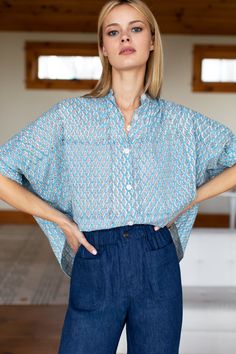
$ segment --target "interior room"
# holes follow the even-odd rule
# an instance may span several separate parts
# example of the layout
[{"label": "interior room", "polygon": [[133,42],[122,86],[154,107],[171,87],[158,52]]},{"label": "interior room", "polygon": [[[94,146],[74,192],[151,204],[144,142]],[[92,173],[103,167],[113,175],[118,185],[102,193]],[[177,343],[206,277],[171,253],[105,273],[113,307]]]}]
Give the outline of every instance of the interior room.
[{"label": "interior room", "polygon": [[[94,87],[101,72],[97,48],[97,19],[99,11],[105,2],[100,0],[89,0],[85,2],[69,0],[54,1],[46,0],[28,1],[0,1],[0,42],[1,46],[0,65],[0,126],[0,146],[57,102],[67,98],[80,96],[88,92]],[[227,126],[236,134],[235,104],[236,82],[236,3],[229,0],[181,1],[160,0],[155,2],[146,0],[158,22],[163,42],[164,62],[164,73],[161,98],[181,104],[203,114]],[[45,234],[31,215],[13,207],[0,198],[0,354],[57,354],[58,347],[69,294],[70,280],[62,271]],[[219,354],[236,352],[236,189],[235,187],[201,203],[183,258],[180,263],[183,292],[183,321],[180,348],[180,354]],[[49,61],[43,63],[39,77],[39,55],[47,55],[56,58],[60,56],[80,56],[78,77],[73,77],[72,65],[58,66],[58,78],[46,76]],[[117,350],[117,354],[127,354],[127,339],[124,327]],[[212,58],[215,62],[206,63],[204,80],[203,59]],[[97,57],[97,61],[83,62],[87,57]],[[223,68],[222,59],[228,60],[228,66]],[[86,69],[90,79],[82,77]],[[92,76],[96,71],[97,79]]]}]

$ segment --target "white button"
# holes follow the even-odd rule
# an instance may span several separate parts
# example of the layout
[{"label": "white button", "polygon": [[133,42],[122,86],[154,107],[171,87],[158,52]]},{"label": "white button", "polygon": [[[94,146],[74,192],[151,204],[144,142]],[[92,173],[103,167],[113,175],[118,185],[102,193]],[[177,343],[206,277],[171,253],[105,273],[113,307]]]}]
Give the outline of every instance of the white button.
[{"label": "white button", "polygon": [[127,125],[126,129],[128,130],[126,131],[130,131],[131,127],[131,125]]},{"label": "white button", "polygon": [[129,184],[125,187],[129,190],[133,189],[131,188],[133,187]]},{"label": "white button", "polygon": [[133,225],[135,223],[132,221],[128,221],[128,225]]},{"label": "white button", "polygon": [[136,120],[138,115],[136,114],[138,113],[135,113],[132,119],[135,120]]},{"label": "white button", "polygon": [[130,149],[128,148],[124,148],[123,152],[124,150],[124,153],[128,154],[130,151]]}]

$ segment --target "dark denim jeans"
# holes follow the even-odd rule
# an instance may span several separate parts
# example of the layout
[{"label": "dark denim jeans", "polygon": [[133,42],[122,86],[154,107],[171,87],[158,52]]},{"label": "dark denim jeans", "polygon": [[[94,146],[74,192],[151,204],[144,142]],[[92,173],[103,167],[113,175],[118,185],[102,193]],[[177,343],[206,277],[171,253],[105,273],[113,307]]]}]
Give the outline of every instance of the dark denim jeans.
[{"label": "dark denim jeans", "polygon": [[58,354],[115,354],[123,328],[126,323],[126,330],[128,354],[178,354],[180,341],[182,322],[182,288],[180,268],[175,246],[169,230],[166,226],[155,231],[153,225],[143,224],[134,224],[108,229],[87,232],[83,232],[88,241],[96,247],[98,253],[94,257],[82,244],[76,254],[73,265],[70,287],[69,302],[63,325],[59,350]]}]

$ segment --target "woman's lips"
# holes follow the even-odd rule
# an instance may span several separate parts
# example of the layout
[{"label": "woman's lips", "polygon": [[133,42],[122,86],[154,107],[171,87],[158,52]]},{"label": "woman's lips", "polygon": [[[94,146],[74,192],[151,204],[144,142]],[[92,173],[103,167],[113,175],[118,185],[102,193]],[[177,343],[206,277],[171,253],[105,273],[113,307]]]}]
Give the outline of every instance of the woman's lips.
[{"label": "woman's lips", "polygon": [[135,50],[130,48],[131,49],[126,49],[119,53],[122,55],[126,55],[131,54],[135,52]]}]

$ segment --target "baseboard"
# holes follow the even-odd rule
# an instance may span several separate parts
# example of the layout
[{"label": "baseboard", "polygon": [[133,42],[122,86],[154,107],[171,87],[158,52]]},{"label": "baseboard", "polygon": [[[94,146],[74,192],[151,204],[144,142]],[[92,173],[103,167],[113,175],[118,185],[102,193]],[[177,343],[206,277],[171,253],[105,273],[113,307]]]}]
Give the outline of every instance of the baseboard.
[{"label": "baseboard", "polygon": [[1,210],[0,213],[0,224],[37,224],[35,220],[31,215],[20,211],[10,210]]},{"label": "baseboard", "polygon": [[[203,213],[205,214],[198,214],[196,218],[195,222],[193,226],[196,227],[207,227],[212,228],[210,227],[221,228],[225,228],[229,227],[229,215],[227,214],[207,214]],[[20,211],[10,210],[1,210],[0,213],[0,224],[37,224],[34,218],[29,214]]]}]

